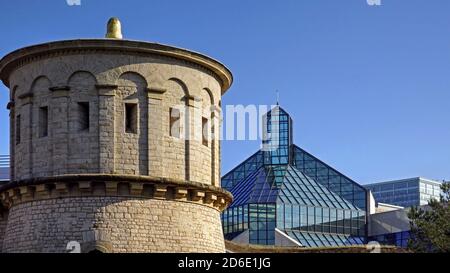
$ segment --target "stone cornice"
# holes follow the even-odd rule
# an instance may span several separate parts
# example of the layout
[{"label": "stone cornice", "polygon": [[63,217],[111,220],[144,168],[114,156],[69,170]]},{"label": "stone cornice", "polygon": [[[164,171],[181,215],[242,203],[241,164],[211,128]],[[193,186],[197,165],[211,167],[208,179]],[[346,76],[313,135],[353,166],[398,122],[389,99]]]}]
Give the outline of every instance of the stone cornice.
[{"label": "stone cornice", "polygon": [[58,91],[70,91],[70,86],[52,86],[54,87],[50,87],[49,90],[53,92]]},{"label": "stone cornice", "polygon": [[[78,175],[65,175],[49,177],[42,177],[10,182],[4,185],[0,186],[0,200],[4,207],[8,208],[14,205],[32,201],[50,199],[69,197],[110,196],[171,200],[175,201],[196,203],[214,208],[220,211],[224,210],[232,201],[232,195],[224,189],[202,183],[145,176],[120,175],[100,174],[82,174]],[[119,184],[125,187],[125,191],[119,186]]]},{"label": "stone cornice", "polygon": [[59,41],[36,45],[23,48],[10,53],[0,60],[0,77],[6,86],[9,86],[9,75],[17,68],[31,62],[52,56],[59,56],[69,54],[78,54],[88,52],[117,52],[123,54],[138,54],[166,56],[198,65],[213,73],[220,80],[222,89],[222,94],[226,92],[231,85],[233,80],[230,70],[218,61],[199,53],[175,47],[159,44],[139,41],[104,39],[82,39],[78,40],[71,40]]},{"label": "stone cornice", "polygon": [[149,87],[151,88],[147,88],[146,91],[150,93],[160,94],[164,94],[167,90],[168,89],[153,87]]},{"label": "stone cornice", "polygon": [[33,97],[33,93],[29,92],[27,93],[25,93],[18,96],[19,99],[31,98]]},{"label": "stone cornice", "polygon": [[114,89],[118,88],[118,85],[114,84],[97,84],[95,85],[97,89]]}]

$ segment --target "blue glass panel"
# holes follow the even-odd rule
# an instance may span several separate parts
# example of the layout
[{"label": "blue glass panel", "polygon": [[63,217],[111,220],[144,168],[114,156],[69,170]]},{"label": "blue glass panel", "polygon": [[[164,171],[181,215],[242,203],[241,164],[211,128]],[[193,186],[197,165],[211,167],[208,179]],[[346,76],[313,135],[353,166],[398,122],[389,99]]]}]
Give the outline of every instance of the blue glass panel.
[{"label": "blue glass panel", "polygon": [[221,186],[226,189],[229,190],[240,181],[247,178],[247,176],[256,170],[263,165],[262,151],[258,151],[242,163],[236,167],[231,171],[224,175],[221,180]]},{"label": "blue glass panel", "polygon": [[365,244],[364,243],[361,237],[357,237],[346,236],[344,235],[326,234],[306,232],[302,231],[286,230],[285,233],[293,239],[297,241],[302,245],[306,247],[312,247],[323,246],[327,247],[332,246],[359,245]]},{"label": "blue glass panel", "polygon": [[[294,154],[293,163],[298,169],[308,175],[312,178],[332,191],[342,196],[356,206],[361,209],[365,210],[366,202],[365,203],[366,195],[366,190],[355,182],[341,174],[302,149],[294,145]],[[344,204],[343,208],[351,208],[345,205]]]}]

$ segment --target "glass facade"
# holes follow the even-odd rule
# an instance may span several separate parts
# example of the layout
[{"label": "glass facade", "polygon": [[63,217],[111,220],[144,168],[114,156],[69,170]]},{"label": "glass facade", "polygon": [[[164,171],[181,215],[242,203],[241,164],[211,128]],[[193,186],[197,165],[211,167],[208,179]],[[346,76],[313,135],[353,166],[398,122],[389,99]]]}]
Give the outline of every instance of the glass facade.
[{"label": "glass facade", "polygon": [[294,238],[303,245],[313,247],[336,246],[343,246],[360,245],[365,243],[364,237],[357,237],[340,234],[315,233],[288,231],[287,233],[290,237]]},{"label": "glass facade", "polygon": [[264,164],[269,165],[290,164],[291,160],[290,148],[292,144],[292,120],[286,112],[279,107],[275,107],[272,111],[268,112],[264,117],[264,121],[267,126],[264,126],[263,137]]},{"label": "glass facade", "polygon": [[366,189],[349,178],[329,166],[302,149],[294,145],[294,161],[293,163],[296,168],[316,181],[326,187],[331,191],[341,196],[362,210],[366,210]]},{"label": "glass facade", "polygon": [[375,241],[381,244],[386,245],[392,245],[404,248],[408,247],[408,243],[409,241],[412,237],[410,233],[410,231],[403,231],[401,232],[384,234],[382,235],[372,236],[367,239],[370,241]]},{"label": "glass facade", "polygon": [[282,232],[305,247],[332,246],[363,244],[366,233],[366,190],[358,184],[292,143],[292,120],[284,110],[278,106],[265,115],[266,127],[263,148],[224,176],[222,180],[222,186],[233,193],[234,200],[230,207],[222,214],[222,218],[225,237],[231,239],[243,232],[248,231],[249,244],[276,245],[276,232]]},{"label": "glass facade", "polygon": [[9,181],[10,172],[9,163],[9,156],[5,155],[0,155],[0,183],[3,182]]},{"label": "glass facade", "polygon": [[425,205],[433,198],[439,200],[440,196],[442,192],[440,188],[441,184],[440,182],[430,180],[417,177],[419,178],[414,178],[401,180],[391,181],[365,185],[366,188],[372,191],[374,197],[377,202],[406,207]]},{"label": "glass facade", "polygon": [[263,152],[260,150],[246,160],[238,166],[236,167],[221,178],[221,186],[227,190],[231,191],[232,188],[240,181],[248,177],[252,173],[259,169],[263,164]]}]

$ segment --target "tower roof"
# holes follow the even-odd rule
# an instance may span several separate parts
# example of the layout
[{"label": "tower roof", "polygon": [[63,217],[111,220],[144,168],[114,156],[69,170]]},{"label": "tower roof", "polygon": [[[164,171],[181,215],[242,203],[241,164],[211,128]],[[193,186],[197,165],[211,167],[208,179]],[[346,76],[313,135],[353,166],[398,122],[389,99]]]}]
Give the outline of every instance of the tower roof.
[{"label": "tower roof", "polygon": [[274,106],[268,111],[264,114],[265,116],[268,115],[273,115],[275,113],[279,115],[279,114],[283,114],[289,116],[290,118],[290,114],[277,103],[278,104]]},{"label": "tower roof", "polygon": [[77,40],[67,40],[51,42],[25,47],[12,52],[3,57],[0,61],[0,78],[5,85],[9,87],[9,76],[15,69],[37,59],[42,59],[61,54],[68,54],[92,52],[115,52],[146,55],[150,56],[159,55],[182,60],[203,67],[220,80],[222,89],[222,94],[228,90],[232,83],[233,79],[231,71],[224,65],[215,59],[199,53],[176,47],[154,43],[139,41],[115,39],[79,39]]}]

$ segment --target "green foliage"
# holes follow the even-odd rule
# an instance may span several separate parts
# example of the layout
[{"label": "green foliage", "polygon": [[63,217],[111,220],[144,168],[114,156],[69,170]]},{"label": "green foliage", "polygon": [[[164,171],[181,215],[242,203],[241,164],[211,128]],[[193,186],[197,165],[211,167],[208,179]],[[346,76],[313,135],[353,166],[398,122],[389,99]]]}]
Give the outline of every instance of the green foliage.
[{"label": "green foliage", "polygon": [[450,252],[450,208],[449,204],[450,194],[450,182],[444,182],[441,187],[443,193],[438,201],[434,199],[429,202],[429,208],[424,209],[415,207],[412,208],[408,214],[410,220],[411,230],[411,238],[409,242],[409,248],[415,252]]}]

